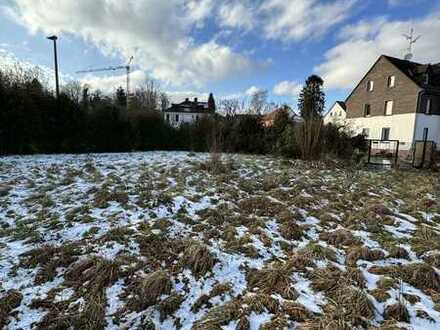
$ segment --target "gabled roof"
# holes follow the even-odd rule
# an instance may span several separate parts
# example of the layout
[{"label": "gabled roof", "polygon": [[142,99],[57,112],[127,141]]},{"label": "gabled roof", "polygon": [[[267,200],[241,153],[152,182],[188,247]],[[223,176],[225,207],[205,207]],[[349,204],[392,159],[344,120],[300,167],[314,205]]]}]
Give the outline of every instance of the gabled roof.
[{"label": "gabled roof", "polygon": [[346,106],[345,102],[341,101],[336,101],[328,110],[324,115],[325,116],[327,116],[337,104],[338,105],[346,112]]},{"label": "gabled roof", "polygon": [[197,100],[192,101],[188,99],[186,99],[186,100],[180,103],[173,103],[170,108],[169,108],[163,111],[166,112],[172,112],[191,113],[209,113],[210,111],[209,112],[208,102],[200,102]]},{"label": "gabled roof", "polygon": [[346,110],[346,106],[345,102],[341,101],[336,101],[335,103],[332,107],[333,109],[334,105],[335,105],[338,104],[345,112]]},{"label": "gabled roof", "polygon": [[[440,88],[440,63],[434,64],[422,64],[389,56],[383,56],[420,87],[423,88]],[[426,83],[426,74],[430,75],[429,76],[429,81],[430,82]]]},{"label": "gabled roof", "polygon": [[[346,103],[354,92],[377,64],[383,57],[403,73],[414,83],[421,88],[430,89],[428,90],[433,91],[440,92],[440,63],[434,64],[422,64],[405,60],[400,59],[393,57],[385,55],[381,55],[370,68],[355,87],[352,90],[345,100]],[[425,85],[425,75],[426,71],[430,73],[429,85]]]}]

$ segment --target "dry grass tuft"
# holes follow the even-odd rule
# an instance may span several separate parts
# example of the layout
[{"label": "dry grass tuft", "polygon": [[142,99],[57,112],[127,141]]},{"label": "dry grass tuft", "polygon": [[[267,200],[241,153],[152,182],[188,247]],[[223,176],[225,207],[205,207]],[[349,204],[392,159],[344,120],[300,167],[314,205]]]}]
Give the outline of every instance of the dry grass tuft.
[{"label": "dry grass tuft", "polygon": [[139,312],[157,303],[159,299],[162,295],[170,294],[172,287],[172,283],[167,273],[163,271],[157,271],[147,275],[145,278],[139,280],[134,286],[131,291],[131,297],[128,302],[129,309]]},{"label": "dry grass tuft", "polygon": [[46,245],[36,249],[34,249],[21,255],[21,265],[27,267],[32,267],[41,266],[35,277],[35,284],[42,284],[53,280],[56,276],[56,269],[59,267],[67,267],[73,263],[76,260],[79,253],[77,249],[72,245],[67,244],[67,245],[56,246]]},{"label": "dry grass tuft", "polygon": [[300,329],[314,329],[319,330],[323,329],[330,330],[348,330],[356,328],[367,328],[374,316],[374,307],[366,294],[362,291],[353,287],[347,286],[345,287],[341,287],[333,293],[329,303],[324,308],[325,313],[322,317],[303,323]]},{"label": "dry grass tuft", "polygon": [[295,289],[291,286],[292,282],[291,275],[293,271],[293,266],[289,263],[274,262],[259,270],[250,269],[247,273],[248,284],[250,288],[258,288],[262,292],[268,294],[279,293],[284,299],[294,300],[297,296]]},{"label": "dry grass tuft", "polygon": [[23,296],[19,291],[15,290],[10,290],[6,292],[6,294],[1,298],[0,299],[0,329],[1,329],[7,325],[10,314],[15,308],[19,307],[23,298]]},{"label": "dry grass tuft", "polygon": [[182,295],[175,293],[163,300],[159,303],[160,321],[162,322],[169,316],[174,314],[180,307],[185,298]]},{"label": "dry grass tuft", "polygon": [[434,250],[440,250],[440,234],[430,228],[426,226],[423,226],[417,230],[414,235],[410,240],[412,249],[414,251],[419,255]]},{"label": "dry grass tuft", "polygon": [[393,246],[389,251],[389,256],[387,257],[391,258],[404,259],[409,260],[409,255],[408,251],[404,248],[403,247]]},{"label": "dry grass tuft", "polygon": [[329,260],[336,261],[336,255],[335,251],[329,248],[322,245],[310,242],[310,243],[300,250],[298,253],[307,256],[312,259],[325,260]]},{"label": "dry grass tuft", "polygon": [[362,274],[361,271],[355,268],[348,268],[346,273],[334,266],[330,266],[325,268],[314,269],[308,272],[310,278],[312,282],[312,289],[319,291],[323,291],[327,294],[331,296],[333,292],[337,291],[339,288],[344,287],[351,285],[361,288],[365,288],[365,279]]},{"label": "dry grass tuft", "polygon": [[279,302],[268,294],[264,294],[258,293],[260,294],[247,294],[243,299],[243,303],[247,308],[247,313],[253,312],[257,314],[260,314],[264,312],[268,312],[272,314],[278,313],[280,306]]},{"label": "dry grass tuft", "polygon": [[222,326],[228,325],[230,322],[239,318],[241,313],[241,308],[240,304],[236,301],[231,301],[223,305],[217,306],[213,308],[201,319],[195,322],[191,330],[218,330],[222,329]]},{"label": "dry grass tuft", "polygon": [[209,250],[208,247],[201,243],[194,241],[190,241],[187,245],[186,249],[184,250],[183,255],[180,261],[181,268],[189,268],[192,272],[195,277],[199,278],[205,275],[211,271],[216,262],[216,260]]},{"label": "dry grass tuft", "polygon": [[430,290],[434,290],[440,293],[440,277],[437,273],[434,268],[423,262],[413,263],[399,266],[395,266],[379,267],[375,266],[371,267],[368,271],[373,274],[382,275],[388,274],[392,276],[396,279],[401,279],[406,282],[423,291],[427,292]]},{"label": "dry grass tuft", "polygon": [[343,229],[338,229],[338,230],[330,232],[321,233],[320,236],[321,239],[325,240],[330,244],[336,247],[340,248],[350,246],[360,245],[361,244],[360,240],[353,235],[349,230]]},{"label": "dry grass tuft", "polygon": [[289,316],[290,321],[300,322],[304,322],[311,319],[313,315],[310,311],[306,309],[303,305],[296,303],[289,302],[285,302],[283,305],[282,309],[285,314]]},{"label": "dry grass tuft", "polygon": [[400,322],[409,322],[410,320],[410,316],[408,311],[406,307],[403,303],[400,302],[395,304],[387,306],[385,309],[384,314],[384,318],[387,320],[394,320]]},{"label": "dry grass tuft", "polygon": [[283,238],[287,240],[300,240],[303,236],[303,228],[294,221],[292,219],[291,221],[285,222],[282,223],[279,228],[280,233]]},{"label": "dry grass tuft", "polygon": [[288,320],[287,320],[286,316],[282,315],[278,315],[271,319],[270,321],[266,322],[259,327],[259,330],[283,330],[288,328],[289,324]]},{"label": "dry grass tuft", "polygon": [[346,264],[350,266],[355,267],[357,263],[358,260],[376,261],[377,260],[383,259],[385,256],[384,252],[380,250],[371,250],[367,247],[363,246],[365,247],[356,247],[349,250],[346,259]]},{"label": "dry grass tuft", "polygon": [[239,206],[241,210],[242,210],[248,214],[254,214],[258,216],[265,216],[274,217],[281,213],[285,208],[283,204],[275,202],[267,197],[263,196],[256,197],[251,197],[243,200],[239,202]]}]

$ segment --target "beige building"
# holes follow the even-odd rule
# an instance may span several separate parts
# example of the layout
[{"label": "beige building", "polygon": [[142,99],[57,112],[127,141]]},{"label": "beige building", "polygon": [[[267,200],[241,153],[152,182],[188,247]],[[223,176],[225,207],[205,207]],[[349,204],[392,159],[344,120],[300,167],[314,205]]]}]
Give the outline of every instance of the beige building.
[{"label": "beige building", "polygon": [[369,139],[386,140],[400,140],[400,150],[410,150],[416,140],[431,140],[440,145],[440,64],[421,64],[382,55],[367,73],[348,97],[345,102],[346,106],[347,124],[355,134],[365,134]]}]

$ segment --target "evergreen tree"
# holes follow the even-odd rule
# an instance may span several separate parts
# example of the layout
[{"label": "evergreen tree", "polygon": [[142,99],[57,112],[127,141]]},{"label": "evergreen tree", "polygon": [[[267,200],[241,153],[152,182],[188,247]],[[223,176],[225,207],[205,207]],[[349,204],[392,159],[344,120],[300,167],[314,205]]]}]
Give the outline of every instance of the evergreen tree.
[{"label": "evergreen tree", "polygon": [[209,112],[215,112],[216,110],[216,106],[214,98],[213,93],[210,93],[208,100],[208,108]]},{"label": "evergreen tree", "polygon": [[301,92],[299,96],[298,107],[300,111],[301,117],[304,119],[316,119],[322,117],[324,111],[325,103],[325,95],[323,91],[323,82],[322,78],[316,75],[311,75],[306,81],[306,83]]},{"label": "evergreen tree", "polygon": [[322,89],[324,81],[319,76],[313,75],[306,80],[306,83],[301,92],[299,98],[298,105],[303,123],[299,124],[296,132],[298,141],[303,159],[309,159],[318,158],[320,153],[319,143],[322,124],[322,115],[324,111],[325,103],[325,95]]},{"label": "evergreen tree", "polygon": [[115,101],[117,106],[123,107],[127,106],[127,96],[125,91],[121,86],[116,90],[115,97]]}]

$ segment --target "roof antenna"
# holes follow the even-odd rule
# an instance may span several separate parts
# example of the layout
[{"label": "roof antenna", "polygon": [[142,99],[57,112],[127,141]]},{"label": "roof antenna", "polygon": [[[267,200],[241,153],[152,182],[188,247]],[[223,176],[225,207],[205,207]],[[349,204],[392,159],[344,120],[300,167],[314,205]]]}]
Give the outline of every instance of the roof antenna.
[{"label": "roof antenna", "polygon": [[405,60],[410,61],[413,57],[413,46],[421,37],[421,35],[414,37],[414,28],[411,28],[410,30],[410,34],[404,34],[402,35],[406,38],[409,43],[409,45],[406,51],[407,51],[406,55],[404,57]]}]

